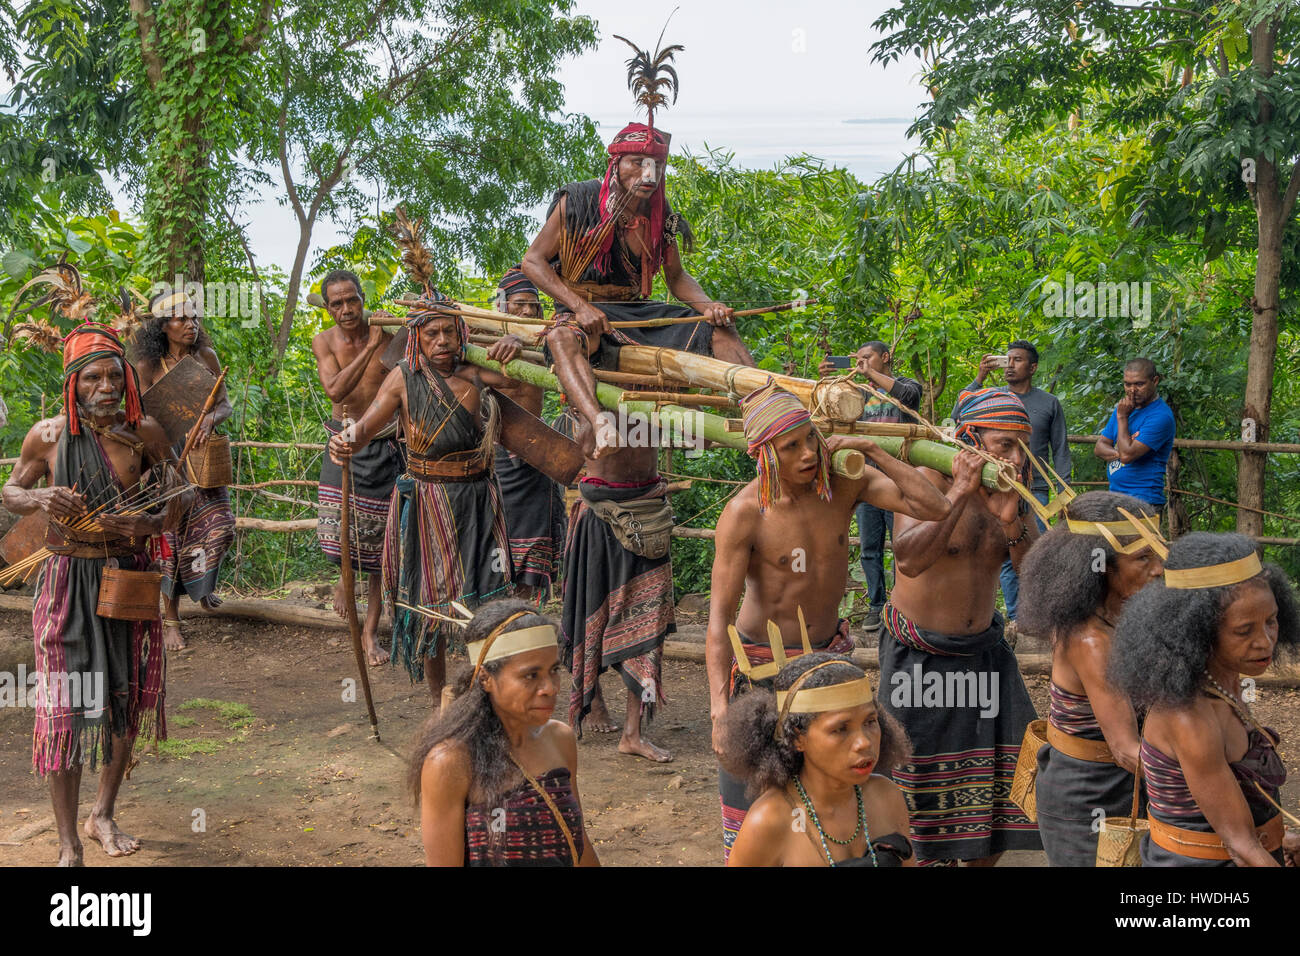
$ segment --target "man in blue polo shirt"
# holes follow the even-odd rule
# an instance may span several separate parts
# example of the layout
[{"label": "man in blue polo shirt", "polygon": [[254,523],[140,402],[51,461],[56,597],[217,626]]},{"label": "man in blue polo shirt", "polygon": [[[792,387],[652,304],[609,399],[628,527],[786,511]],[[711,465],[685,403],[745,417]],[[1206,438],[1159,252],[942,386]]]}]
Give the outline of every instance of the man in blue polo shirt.
[{"label": "man in blue polo shirt", "polygon": [[1172,410],[1155,394],[1160,378],[1151,359],[1137,358],[1128,361],[1124,368],[1125,397],[1114,409],[1095,446],[1094,453],[1106,463],[1111,492],[1128,494],[1156,507],[1163,507],[1166,501],[1165,475],[1175,436],[1175,423]]}]

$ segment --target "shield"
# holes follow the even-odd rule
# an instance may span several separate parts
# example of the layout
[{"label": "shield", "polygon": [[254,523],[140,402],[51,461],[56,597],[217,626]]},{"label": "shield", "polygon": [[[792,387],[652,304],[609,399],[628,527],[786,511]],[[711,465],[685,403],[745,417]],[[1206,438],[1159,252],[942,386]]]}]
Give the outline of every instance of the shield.
[{"label": "shield", "polygon": [[160,422],[172,444],[183,443],[201,414],[205,402],[216,382],[216,377],[206,366],[191,355],[187,355],[143,393],[142,401],[145,412]]}]

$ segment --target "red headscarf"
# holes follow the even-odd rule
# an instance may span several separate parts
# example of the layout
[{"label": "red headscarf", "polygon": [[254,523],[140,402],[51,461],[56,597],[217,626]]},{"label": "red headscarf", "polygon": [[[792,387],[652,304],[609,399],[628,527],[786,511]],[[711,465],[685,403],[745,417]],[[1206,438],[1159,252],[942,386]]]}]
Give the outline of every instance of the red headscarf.
[{"label": "red headscarf", "polygon": [[67,416],[69,434],[80,435],[80,419],[76,391],[79,372],[91,363],[104,358],[116,358],[121,361],[125,375],[125,411],[127,424],[137,426],[143,415],[138,378],[135,368],[125,359],[125,350],[119,338],[110,327],[93,322],[86,322],[72,330],[64,339],[63,360],[65,380],[64,387],[64,409]]},{"label": "red headscarf", "polygon": [[[631,123],[624,127],[614,138],[606,150],[611,157],[599,194],[600,224],[604,224],[612,214],[610,207],[611,191],[619,158],[624,155],[641,154],[651,157],[662,165],[668,159],[671,136],[663,131],[641,123]],[[665,178],[661,168],[658,184],[650,200],[649,235],[643,237],[645,252],[642,257],[642,294],[648,296],[654,277],[663,261],[663,231],[665,215]],[[611,229],[602,243],[596,259],[597,268],[603,272],[609,270],[614,231]]]}]

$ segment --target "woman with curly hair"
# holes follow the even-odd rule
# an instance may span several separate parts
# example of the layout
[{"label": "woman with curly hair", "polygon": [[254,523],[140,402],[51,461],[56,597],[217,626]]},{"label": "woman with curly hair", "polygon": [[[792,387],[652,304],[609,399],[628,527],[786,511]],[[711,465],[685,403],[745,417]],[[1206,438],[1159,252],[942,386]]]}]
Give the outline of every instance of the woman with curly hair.
[{"label": "woman with curly hair", "polygon": [[458,696],[435,716],[422,735],[411,764],[409,784],[421,811],[426,863],[431,866],[596,866],[600,865],[585,829],[576,779],[577,753],[575,733],[566,723],[552,719],[560,669],[555,625],[524,600],[503,598],[481,606],[464,631],[473,670],[466,670],[457,682]]},{"label": "woman with curly hair", "polygon": [[908,808],[901,791],[891,780],[872,771],[889,772],[907,759],[908,742],[900,725],[877,707],[868,676],[846,656],[813,651],[790,661],[775,675],[775,694],[757,689],[733,702],[725,717],[723,767],[748,781],[750,794],[760,794],[747,812],[729,857],[727,866],[913,866]]},{"label": "woman with curly hair", "polygon": [[[194,502],[175,532],[166,532],[157,543],[157,558],[162,575],[161,585],[166,604],[163,622],[164,646],[171,651],[187,647],[180,630],[179,602],[182,591],[211,611],[222,603],[215,593],[222,561],[234,538],[235,522],[227,488],[196,488]],[[132,362],[138,373],[142,390],[147,390],[189,354],[218,376],[221,366],[199,319],[195,304],[185,292],[163,291],[150,300],[151,316],[136,332],[132,340]],[[207,442],[217,427],[234,413],[223,383],[218,391],[213,409],[200,420],[195,448]]]},{"label": "woman with curly hair", "polygon": [[1256,722],[1242,693],[1243,677],[1256,678],[1265,672],[1279,650],[1293,653],[1300,642],[1300,626],[1293,590],[1279,567],[1261,564],[1252,540],[1237,534],[1191,533],[1170,545],[1163,582],[1153,582],[1130,600],[1116,628],[1108,677],[1146,713],[1140,753],[1147,788],[1150,831],[1140,842],[1143,866],[1273,866],[1283,863],[1284,824],[1276,802],[1287,773],[1277,751],[1278,734]]},{"label": "woman with curly hair", "polygon": [[1123,511],[1143,522],[1150,533],[1159,528],[1157,510],[1130,496],[1101,491],[1087,493],[1068,504],[1063,520],[1036,542],[1021,566],[1020,623],[1028,633],[1051,635],[1053,662],[1049,688],[1048,743],[1039,749],[1036,794],[1039,833],[1051,866],[1094,866],[1097,852],[1096,808],[1103,808],[1109,817],[1129,814],[1139,756],[1138,720],[1128,698],[1105,679],[1115,626],[1128,599],[1161,574],[1164,564]]}]

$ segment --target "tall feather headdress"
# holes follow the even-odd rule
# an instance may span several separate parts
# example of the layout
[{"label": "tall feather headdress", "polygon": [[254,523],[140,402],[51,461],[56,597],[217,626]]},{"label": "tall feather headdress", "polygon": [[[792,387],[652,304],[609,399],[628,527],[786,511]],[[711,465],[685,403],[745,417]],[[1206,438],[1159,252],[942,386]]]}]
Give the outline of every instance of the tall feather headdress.
[{"label": "tall feather headdress", "polygon": [[678,43],[662,48],[662,31],[653,54],[639,48],[631,41],[620,35],[613,36],[630,46],[635,55],[626,61],[628,88],[633,92],[636,103],[647,110],[648,126],[654,127],[654,111],[669,104],[665,89],[672,94],[672,102],[675,103],[678,95],[679,80],[674,66],[675,54],[684,51],[684,46]]}]

